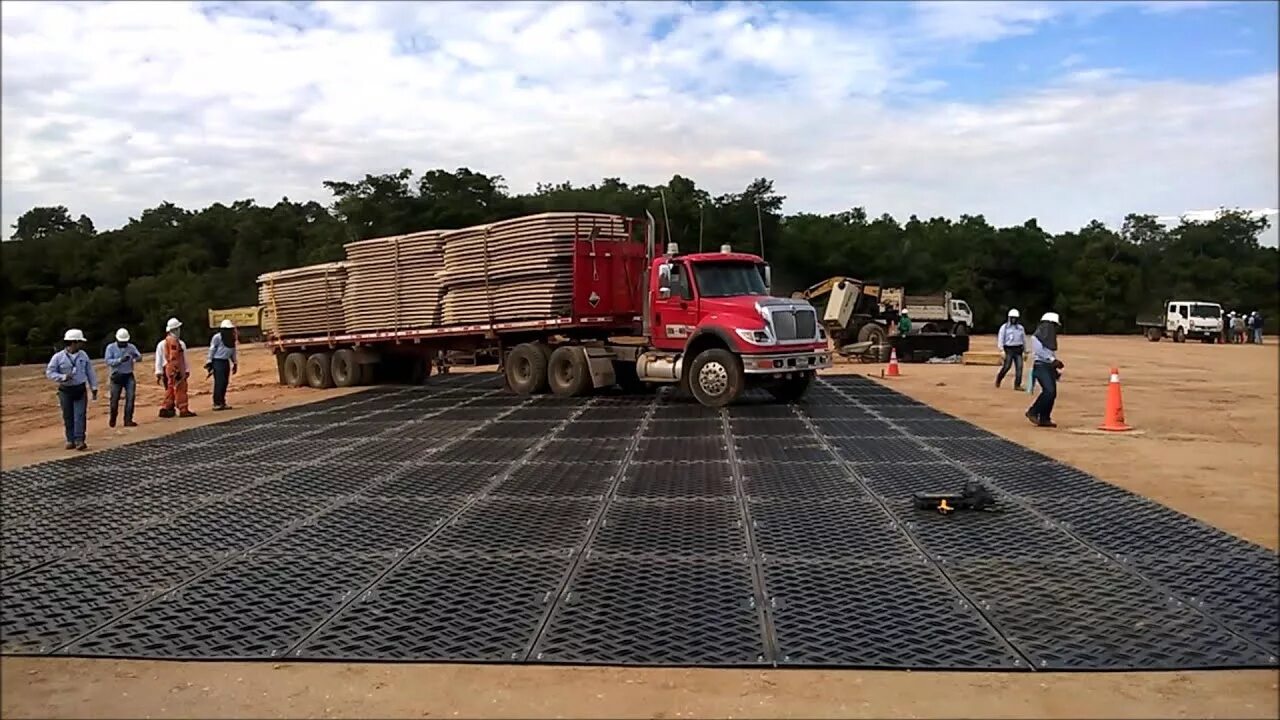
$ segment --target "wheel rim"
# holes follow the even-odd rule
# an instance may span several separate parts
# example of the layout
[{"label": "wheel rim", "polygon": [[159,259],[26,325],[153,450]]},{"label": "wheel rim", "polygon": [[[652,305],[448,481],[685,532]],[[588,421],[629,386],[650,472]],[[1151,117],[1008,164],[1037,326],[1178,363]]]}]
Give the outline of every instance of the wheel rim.
[{"label": "wheel rim", "polygon": [[728,386],[729,382],[728,369],[718,361],[709,361],[701,367],[698,374],[698,385],[708,395],[717,396],[724,393]]},{"label": "wheel rim", "polygon": [[523,382],[527,381],[532,376],[531,363],[527,358],[522,357],[517,360],[514,365],[514,373],[518,381]]},{"label": "wheel rim", "polygon": [[562,387],[566,387],[572,384],[576,379],[573,367],[568,363],[563,363],[557,369],[556,375],[558,382]]}]

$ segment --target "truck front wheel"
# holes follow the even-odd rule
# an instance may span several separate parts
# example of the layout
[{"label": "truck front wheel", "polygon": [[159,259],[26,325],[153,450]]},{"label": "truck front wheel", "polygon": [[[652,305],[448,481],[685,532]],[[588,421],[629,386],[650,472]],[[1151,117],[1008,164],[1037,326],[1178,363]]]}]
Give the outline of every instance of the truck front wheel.
[{"label": "truck front wheel", "polygon": [[782,379],[767,388],[775,399],[781,402],[788,403],[798,400],[805,394],[815,377],[815,372],[803,372],[788,378]]},{"label": "truck front wheel", "polygon": [[689,388],[694,397],[703,405],[717,408],[727,406],[739,397],[744,387],[744,374],[740,358],[723,349],[710,349],[702,352],[695,357],[686,370]]},{"label": "truck front wheel", "polygon": [[505,362],[505,377],[512,391],[523,396],[544,392],[548,386],[547,377],[548,358],[542,349],[531,343],[522,343],[512,350]]},{"label": "truck front wheel", "polygon": [[587,358],[581,348],[570,346],[561,346],[551,353],[548,365],[547,377],[550,390],[555,395],[568,397],[584,395],[590,390],[592,385]]}]

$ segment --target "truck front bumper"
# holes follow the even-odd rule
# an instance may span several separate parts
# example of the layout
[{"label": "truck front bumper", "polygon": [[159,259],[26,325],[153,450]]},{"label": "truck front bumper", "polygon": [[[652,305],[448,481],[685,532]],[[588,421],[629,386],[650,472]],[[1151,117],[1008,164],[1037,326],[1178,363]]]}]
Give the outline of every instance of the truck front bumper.
[{"label": "truck front bumper", "polygon": [[777,354],[763,355],[742,355],[744,373],[755,375],[766,374],[781,375],[787,373],[801,371],[813,371],[832,367],[831,353],[825,350],[796,353]]}]

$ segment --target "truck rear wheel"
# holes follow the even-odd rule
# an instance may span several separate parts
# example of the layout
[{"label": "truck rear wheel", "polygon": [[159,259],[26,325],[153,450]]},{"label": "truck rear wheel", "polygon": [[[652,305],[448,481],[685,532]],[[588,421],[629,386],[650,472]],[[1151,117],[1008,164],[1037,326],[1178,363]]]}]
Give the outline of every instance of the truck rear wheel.
[{"label": "truck rear wheel", "polygon": [[815,378],[816,372],[803,372],[788,378],[783,379],[768,387],[768,390],[775,399],[781,402],[788,403],[798,400],[805,394]]},{"label": "truck rear wheel", "polygon": [[1161,338],[1162,334],[1160,329],[1152,327],[1147,329],[1145,332],[1147,339],[1151,342],[1158,342]]},{"label": "truck rear wheel", "polygon": [[306,372],[307,358],[303,353],[295,351],[289,353],[285,358],[283,372],[284,381],[288,386],[295,387],[301,387],[307,384],[307,376]]},{"label": "truck rear wheel", "polygon": [[967,325],[963,323],[957,323],[953,328],[952,334],[956,336],[967,336],[969,333],[969,329]]},{"label": "truck rear wheel", "polygon": [[744,386],[744,374],[740,358],[725,350],[716,348],[703,351],[694,358],[687,370],[688,386],[695,399],[705,406],[719,408],[730,404],[740,396]]},{"label": "truck rear wheel", "polygon": [[328,353],[313,353],[306,361],[306,379],[309,386],[316,389],[327,389],[333,387],[333,378],[331,372],[331,361]]},{"label": "truck rear wheel", "polygon": [[866,342],[870,341],[874,345],[881,345],[885,343],[887,339],[887,332],[885,328],[874,322],[870,322],[862,327],[857,334],[857,342]]},{"label": "truck rear wheel", "polygon": [[514,348],[506,359],[505,374],[509,386],[516,394],[525,395],[545,392],[548,385],[548,356],[533,343],[522,343]]},{"label": "truck rear wheel", "polygon": [[552,393],[559,396],[578,396],[586,394],[592,387],[590,372],[585,354],[580,348],[572,346],[561,346],[553,351],[550,356],[547,373],[548,384]]},{"label": "truck rear wheel", "polygon": [[346,348],[337,350],[333,353],[330,364],[330,371],[334,384],[338,387],[352,387],[358,385],[362,377],[360,366],[356,361],[355,352]]}]

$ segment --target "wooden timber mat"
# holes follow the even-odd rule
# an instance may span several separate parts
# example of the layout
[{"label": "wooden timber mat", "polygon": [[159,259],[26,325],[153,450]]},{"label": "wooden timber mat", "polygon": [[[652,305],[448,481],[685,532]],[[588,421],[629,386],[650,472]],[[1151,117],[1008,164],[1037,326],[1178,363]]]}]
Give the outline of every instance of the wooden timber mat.
[{"label": "wooden timber mat", "polygon": [[341,333],[344,328],[343,303],[346,280],[346,262],[320,264],[266,273],[258,276],[259,304],[264,308],[262,324],[264,331],[282,337],[329,333]]}]

